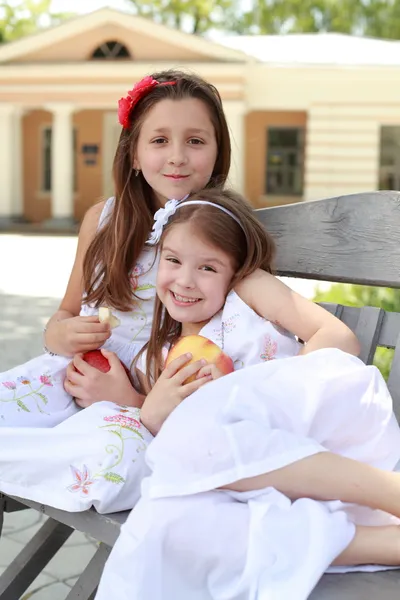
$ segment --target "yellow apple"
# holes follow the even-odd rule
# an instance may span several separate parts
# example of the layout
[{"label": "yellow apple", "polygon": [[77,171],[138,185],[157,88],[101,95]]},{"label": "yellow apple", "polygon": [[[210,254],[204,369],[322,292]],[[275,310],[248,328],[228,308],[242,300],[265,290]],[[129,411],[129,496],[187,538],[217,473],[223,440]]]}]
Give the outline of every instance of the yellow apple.
[{"label": "yellow apple", "polygon": [[[205,359],[210,364],[215,364],[218,369],[225,375],[234,371],[234,367],[232,359],[226,354],[223,351],[219,346],[209,339],[200,335],[188,335],[178,339],[169,352],[166,361],[165,366],[175,359],[187,353],[192,353],[192,359],[185,364],[190,364],[201,359]],[[186,379],[185,384],[196,379],[196,374]]]}]

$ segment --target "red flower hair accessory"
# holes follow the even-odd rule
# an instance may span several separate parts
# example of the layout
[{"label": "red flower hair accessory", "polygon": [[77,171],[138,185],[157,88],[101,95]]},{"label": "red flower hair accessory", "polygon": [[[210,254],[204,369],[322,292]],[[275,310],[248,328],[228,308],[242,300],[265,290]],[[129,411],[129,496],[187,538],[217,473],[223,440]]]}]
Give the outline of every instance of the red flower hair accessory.
[{"label": "red flower hair accessory", "polygon": [[129,91],[127,96],[120,99],[118,103],[118,119],[123,128],[128,129],[130,126],[130,116],[133,109],[139,100],[148,94],[150,90],[157,86],[171,85],[175,85],[176,81],[159,82],[151,76],[147,76],[134,85],[133,89]]}]

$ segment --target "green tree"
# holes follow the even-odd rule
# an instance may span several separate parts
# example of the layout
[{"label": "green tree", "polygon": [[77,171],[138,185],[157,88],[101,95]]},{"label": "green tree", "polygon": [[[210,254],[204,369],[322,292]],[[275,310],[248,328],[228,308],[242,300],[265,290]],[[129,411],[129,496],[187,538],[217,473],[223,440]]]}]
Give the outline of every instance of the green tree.
[{"label": "green tree", "polygon": [[[317,290],[314,300],[317,302],[330,302],[350,306],[362,307],[363,306],[374,306],[390,312],[400,312],[400,290],[389,288],[385,288],[355,285],[345,284],[335,284],[327,291]],[[378,348],[375,355],[374,364],[379,368],[386,379],[388,377],[393,356],[393,350],[384,348]]]},{"label": "green tree", "polygon": [[0,1],[0,42],[5,42],[10,41],[32,34],[41,29],[52,25],[56,25],[67,18],[71,17],[73,13],[51,13],[50,8],[51,0],[7,0],[5,1]]},{"label": "green tree", "polygon": [[157,22],[194,34],[203,34],[213,28],[228,29],[227,22],[229,22],[231,13],[239,4],[238,0],[127,0],[133,7],[135,13],[141,16],[147,17]]},{"label": "green tree", "polygon": [[393,39],[400,39],[400,0],[252,0],[250,9],[243,14],[236,13],[232,28],[241,33],[265,34],[296,33],[335,32]]},{"label": "green tree", "polygon": [[252,6],[242,17],[237,18],[237,29],[242,33],[271,34],[286,33],[333,31],[351,34],[362,18],[364,8],[362,0],[252,0]]},{"label": "green tree", "polygon": [[363,33],[368,36],[381,38],[394,39],[400,39],[400,0],[366,0],[364,5],[363,20]]}]

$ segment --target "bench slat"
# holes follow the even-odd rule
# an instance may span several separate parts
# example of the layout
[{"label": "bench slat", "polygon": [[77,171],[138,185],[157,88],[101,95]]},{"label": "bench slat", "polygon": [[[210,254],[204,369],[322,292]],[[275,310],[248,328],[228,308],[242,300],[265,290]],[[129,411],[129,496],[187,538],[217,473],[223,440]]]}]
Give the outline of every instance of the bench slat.
[{"label": "bench slat", "polygon": [[277,246],[276,271],[281,275],[329,281],[344,282],[400,288],[400,192],[377,192],[349,195],[316,201],[266,208],[255,211],[257,217],[276,241]]},{"label": "bench slat", "polygon": [[41,512],[49,517],[74,529],[88,534],[98,541],[110,546],[114,544],[120,532],[120,527],[126,520],[130,511],[126,511],[104,515],[97,513],[93,508],[84,512],[69,512],[54,508],[50,506],[40,504],[26,499],[22,499],[14,497],[14,499],[29,507]]},{"label": "bench slat", "polygon": [[36,533],[6,569],[0,577],[0,600],[15,600],[21,596],[42,571],[48,563],[55,555],[69,537],[73,533],[73,529],[52,519],[48,519]]},{"label": "bench slat", "polygon": [[[384,312],[378,342],[378,346],[390,348],[395,348],[397,343],[400,332],[400,313],[393,313],[382,311]],[[322,302],[320,305],[339,318],[349,327],[354,331],[356,330],[359,318],[360,307],[356,307],[344,306],[331,303],[326,303]],[[339,306],[341,310],[338,309]]]},{"label": "bench slat", "polygon": [[100,544],[100,546],[79,578],[67,596],[65,600],[94,600],[96,592],[101,576],[105,564],[111,551],[111,547],[107,546],[104,544]]},{"label": "bench slat", "polygon": [[390,372],[388,380],[388,387],[392,397],[393,401],[393,407],[398,421],[400,424],[400,334],[399,334],[393,358]]},{"label": "bench slat", "polygon": [[400,570],[385,571],[370,573],[359,572],[355,573],[339,574],[337,573],[324,575],[310,596],[309,600],[392,600],[399,598],[400,584]]},{"label": "bench slat", "polygon": [[359,311],[359,316],[357,325],[354,331],[360,343],[361,348],[359,358],[366,364],[372,364],[379,339],[379,336],[384,316],[384,312],[382,309],[371,307],[362,307]]}]

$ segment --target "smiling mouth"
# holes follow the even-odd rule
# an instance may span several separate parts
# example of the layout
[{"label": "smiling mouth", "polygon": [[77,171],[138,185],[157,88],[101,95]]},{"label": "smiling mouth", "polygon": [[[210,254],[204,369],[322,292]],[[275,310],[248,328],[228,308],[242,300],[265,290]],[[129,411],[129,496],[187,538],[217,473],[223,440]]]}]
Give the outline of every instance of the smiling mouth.
[{"label": "smiling mouth", "polygon": [[165,177],[178,180],[180,179],[184,179],[190,176],[188,175],[170,175],[166,174]]},{"label": "smiling mouth", "polygon": [[184,296],[182,296],[171,291],[170,292],[175,302],[179,304],[179,305],[192,306],[196,304],[201,301],[201,298],[192,298]]}]

